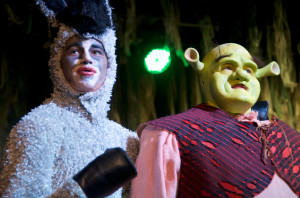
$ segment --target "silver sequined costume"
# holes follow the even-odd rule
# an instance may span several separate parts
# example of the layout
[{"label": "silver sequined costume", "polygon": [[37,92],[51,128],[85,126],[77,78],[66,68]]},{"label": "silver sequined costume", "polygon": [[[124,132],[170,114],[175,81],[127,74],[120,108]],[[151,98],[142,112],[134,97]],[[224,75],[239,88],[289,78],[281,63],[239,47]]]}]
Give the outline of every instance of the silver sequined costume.
[{"label": "silver sequined costume", "polygon": [[[6,147],[7,148],[5,156],[4,165],[0,178],[0,194],[5,197],[85,197],[82,190],[72,178],[78,172],[97,157],[103,153],[106,149],[114,147],[120,147],[127,151],[133,161],[138,151],[138,143],[136,133],[131,131],[112,121],[107,118],[107,114],[113,86],[116,78],[116,72],[117,66],[115,52],[115,30],[111,29],[107,29],[103,35],[96,35],[88,34],[83,36],[90,38],[95,38],[102,42],[108,57],[109,64],[105,81],[102,87],[95,92],[81,93],[74,90],[66,81],[60,66],[60,60],[63,48],[67,40],[78,32],[75,30],[61,24],[58,34],[51,48],[51,54],[49,62],[51,77],[54,84],[54,90],[50,98],[22,118],[18,124],[11,131]],[[121,197],[122,189],[118,189],[111,197]]]}]

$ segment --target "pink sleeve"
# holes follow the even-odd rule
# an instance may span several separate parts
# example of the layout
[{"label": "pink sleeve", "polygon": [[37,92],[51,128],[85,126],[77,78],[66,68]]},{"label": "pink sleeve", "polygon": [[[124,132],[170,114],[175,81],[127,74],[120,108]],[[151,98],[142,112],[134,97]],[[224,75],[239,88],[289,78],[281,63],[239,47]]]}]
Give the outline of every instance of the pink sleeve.
[{"label": "pink sleeve", "polygon": [[135,164],[137,169],[138,175],[132,182],[131,187],[131,198],[149,198],[147,197],[163,198],[167,197],[169,198],[176,197],[180,166],[180,157],[177,142],[175,135],[169,132],[158,129],[153,127],[147,126],[142,132],[140,140],[140,150]]}]

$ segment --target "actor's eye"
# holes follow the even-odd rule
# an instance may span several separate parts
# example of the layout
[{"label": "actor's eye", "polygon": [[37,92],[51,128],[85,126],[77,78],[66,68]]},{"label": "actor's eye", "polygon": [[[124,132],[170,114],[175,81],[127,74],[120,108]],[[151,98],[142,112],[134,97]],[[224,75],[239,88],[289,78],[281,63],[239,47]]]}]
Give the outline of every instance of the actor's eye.
[{"label": "actor's eye", "polygon": [[75,55],[79,54],[79,52],[78,48],[71,48],[68,50],[68,54],[71,55]]},{"label": "actor's eye", "polygon": [[97,56],[103,55],[105,53],[101,50],[99,49],[95,49],[91,51],[91,53]]},{"label": "actor's eye", "polygon": [[71,50],[71,54],[78,54],[78,51],[77,50],[73,50],[72,52]]}]

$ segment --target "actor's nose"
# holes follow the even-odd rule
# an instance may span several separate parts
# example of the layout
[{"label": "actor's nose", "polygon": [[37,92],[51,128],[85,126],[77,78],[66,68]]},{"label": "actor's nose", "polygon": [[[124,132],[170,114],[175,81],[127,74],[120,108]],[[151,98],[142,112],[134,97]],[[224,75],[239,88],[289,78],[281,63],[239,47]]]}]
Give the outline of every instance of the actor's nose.
[{"label": "actor's nose", "polygon": [[82,59],[81,63],[84,64],[92,64],[93,60],[92,62],[92,57],[91,56],[88,52],[84,52],[82,55]]},{"label": "actor's nose", "polygon": [[245,70],[241,68],[237,68],[236,72],[235,73],[235,77],[237,80],[244,81],[249,81],[250,79],[249,74]]}]

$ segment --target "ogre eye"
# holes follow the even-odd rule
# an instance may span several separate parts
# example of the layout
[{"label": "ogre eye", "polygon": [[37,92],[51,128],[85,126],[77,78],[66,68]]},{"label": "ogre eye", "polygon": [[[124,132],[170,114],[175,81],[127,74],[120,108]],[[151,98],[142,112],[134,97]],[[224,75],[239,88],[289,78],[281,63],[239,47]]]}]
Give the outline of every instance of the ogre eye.
[{"label": "ogre eye", "polygon": [[222,66],[222,70],[224,70],[233,71],[234,67],[232,64],[223,64]]},{"label": "ogre eye", "polygon": [[244,69],[247,73],[252,74],[253,74],[253,70],[250,68],[248,67]]}]

